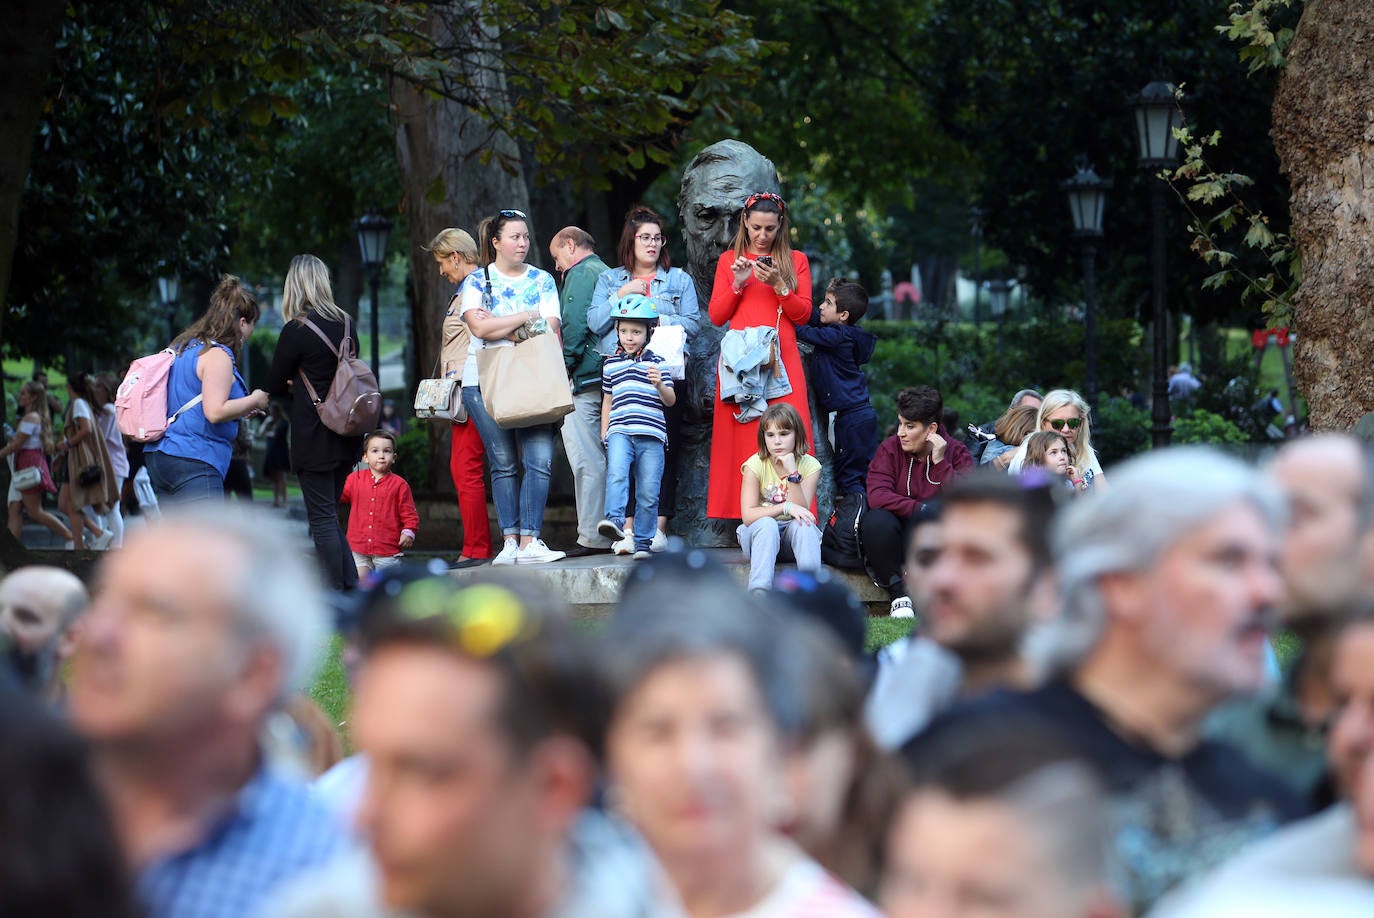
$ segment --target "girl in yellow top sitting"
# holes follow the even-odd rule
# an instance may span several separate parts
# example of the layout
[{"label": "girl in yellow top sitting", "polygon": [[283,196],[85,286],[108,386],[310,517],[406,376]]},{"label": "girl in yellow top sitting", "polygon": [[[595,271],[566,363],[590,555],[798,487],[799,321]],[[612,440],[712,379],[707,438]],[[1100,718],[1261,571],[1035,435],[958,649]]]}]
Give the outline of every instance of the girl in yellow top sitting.
[{"label": "girl in yellow top sitting", "polygon": [[739,542],[750,563],[748,586],[751,591],[767,590],[772,586],[775,566],[779,556],[794,559],[799,570],[818,571],[821,567],[821,533],[812,507],[822,467],[821,463],[810,454],[804,424],[797,410],[787,403],[778,402],[767,408],[758,424],[758,451],[746,459],[741,467],[743,479],[740,500],[742,524],[737,531]]}]

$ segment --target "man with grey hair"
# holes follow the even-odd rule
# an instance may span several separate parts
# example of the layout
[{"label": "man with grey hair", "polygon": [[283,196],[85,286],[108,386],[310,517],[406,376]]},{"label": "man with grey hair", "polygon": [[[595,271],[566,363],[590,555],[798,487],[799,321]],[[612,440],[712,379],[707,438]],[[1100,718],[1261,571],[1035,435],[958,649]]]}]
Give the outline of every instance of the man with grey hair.
[{"label": "man with grey hair", "polygon": [[17,569],[0,581],[0,652],[5,657],[0,663],[26,689],[54,708],[63,705],[65,692],[61,669],[74,650],[79,630],[79,619],[89,603],[89,594],[79,578],[63,568],[36,565]]},{"label": "man with grey hair", "polygon": [[266,760],[259,739],[265,721],[283,700],[307,687],[328,631],[326,608],[316,574],[301,546],[288,540],[270,518],[222,506],[182,511],[136,535],[102,563],[72,668],[70,710],[73,723],[91,742],[127,857],[137,874],[139,894],[150,916],[232,916],[255,914],[281,881],[334,855],[346,842],[342,827],[305,786],[281,774]]},{"label": "man with grey hair", "polygon": [[[1063,610],[1043,644],[1052,665],[1052,679],[1035,692],[994,694],[973,707],[1046,719],[1058,725],[1102,771],[1110,797],[1116,850],[1126,870],[1128,905],[1139,914],[1177,883],[1212,866],[1304,811],[1303,803],[1282,784],[1231,747],[1204,739],[1201,725],[1209,712],[1230,698],[1259,690],[1265,679],[1267,637],[1283,592],[1277,562],[1283,513],[1280,499],[1254,469],[1214,449],[1182,448],[1148,453],[1114,469],[1111,488],[1076,502],[1056,520],[1053,539]],[[936,742],[943,726],[938,722],[917,744]],[[949,713],[946,722],[977,714],[967,708]]]}]

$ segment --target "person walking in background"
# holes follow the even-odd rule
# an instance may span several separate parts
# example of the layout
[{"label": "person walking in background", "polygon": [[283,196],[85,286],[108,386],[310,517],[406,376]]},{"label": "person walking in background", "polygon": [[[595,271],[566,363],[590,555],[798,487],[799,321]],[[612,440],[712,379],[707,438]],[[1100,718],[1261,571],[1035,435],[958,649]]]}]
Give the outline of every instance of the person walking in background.
[{"label": "person walking in background", "polygon": [[[709,308],[709,318],[716,326],[730,325],[731,333],[762,328],[775,333],[765,362],[771,369],[772,380],[780,382],[783,375],[791,389],[779,399],[792,405],[802,419],[806,442],[814,442],[807,391],[796,336],[796,325],[809,321],[812,310],[811,270],[806,255],[791,248],[789,214],[784,199],[772,193],[753,193],[745,202],[733,246],[719,257]],[[736,420],[739,405],[722,400],[718,382],[713,418],[707,516],[729,520],[738,518],[742,481],[739,458],[755,449],[759,419]]]},{"label": "person walking in background", "polygon": [[[476,352],[484,348],[511,347],[520,328],[545,322],[552,334],[560,331],[558,294],[553,276],[524,262],[530,245],[529,224],[524,212],[504,209],[483,222],[479,229],[482,270],[473,272],[462,291],[461,314],[472,332],[472,345],[463,375],[463,397],[470,419],[478,425],[491,470],[493,495],[505,545],[492,563],[497,565],[547,563],[563,559],[565,552],[552,550],[540,538],[548,495],[554,447],[554,424],[543,424],[508,430],[499,426],[486,410],[480,387]],[[524,469],[523,480],[516,474],[517,446]]]},{"label": "person walking in background", "polygon": [[269,406],[268,415],[260,428],[265,440],[265,451],[263,469],[263,477],[273,484],[273,508],[286,507],[288,502],[286,476],[290,468],[290,457],[288,439],[290,427],[280,401],[274,401]]},{"label": "person walking in background", "polygon": [[360,579],[376,570],[399,563],[403,552],[413,544],[419,527],[419,520],[410,486],[403,478],[391,471],[397,456],[396,438],[390,431],[380,428],[366,436],[363,460],[367,467],[349,474],[342,491],[341,503],[350,505],[348,540]]},{"label": "person walking in background", "polygon": [[[463,568],[488,563],[492,554],[491,533],[483,468],[484,445],[476,423],[469,417],[451,423],[450,471],[456,493],[463,532],[463,545],[452,567]],[[437,234],[426,249],[432,254],[442,278],[457,286],[446,311],[441,333],[440,373],[444,379],[457,379],[461,388],[463,374],[470,356],[471,333],[461,314],[463,288],[478,267],[478,248],[471,235],[462,229],[446,228]]]},{"label": "person walking in background", "polygon": [[588,311],[600,276],[609,269],[595,253],[593,237],[578,227],[568,226],[557,232],[549,246],[556,268],[563,275],[563,287],[560,299],[564,361],[572,389],[574,410],[563,422],[561,434],[568,461],[573,473],[578,535],[576,546],[567,553],[568,558],[603,553],[611,545],[597,529],[606,496],[607,462],[602,433],[602,354],[599,348],[599,337],[589,328]]},{"label": "person walking in background", "polygon": [[232,496],[242,501],[251,502],[253,497],[252,473],[249,460],[252,444],[252,434],[248,424],[240,424],[239,431],[234,440],[230,461],[225,480],[226,498]]},{"label": "person walking in background", "polygon": [[47,394],[40,383],[29,381],[21,386],[18,396],[20,419],[16,432],[0,451],[0,458],[13,458],[13,469],[38,468],[41,475],[37,483],[22,490],[16,489],[12,481],[8,498],[8,527],[14,538],[20,540],[22,532],[21,508],[34,520],[67,542],[72,540],[72,534],[62,521],[42,507],[42,495],[59,493],[49,469],[47,454],[53,451],[55,445],[48,409]]},{"label": "person walking in background", "polygon": [[[587,319],[590,330],[600,337],[599,352],[602,357],[614,354],[618,343],[611,313],[614,305],[622,297],[637,292],[650,298],[658,314],[659,327],[680,328],[683,341],[683,369],[669,368],[673,379],[683,379],[685,363],[700,327],[698,294],[693,279],[682,269],[672,267],[667,245],[666,223],[660,215],[643,205],[634,205],[626,215],[617,252],[621,264],[598,277]],[[653,536],[653,551],[662,551],[666,546],[666,530],[676,509],[682,438],[681,429],[686,399],[680,398],[664,409],[667,431],[664,474],[660,489],[657,529]],[[611,547],[617,553],[629,554],[634,548],[629,537]],[[658,351],[666,360],[669,355]]]},{"label": "person walking in background", "polygon": [[[290,419],[290,454],[305,503],[311,536],[326,583],[339,590],[353,589],[357,582],[357,571],[343,530],[338,521],[338,503],[345,481],[361,451],[361,438],[341,436],[325,426],[304,388],[301,377],[308,378],[316,393],[328,393],[338,364],[337,350],[344,339],[347,314],[335,304],[327,266],[317,257],[307,254],[292,259],[285,283],[281,305],[284,326],[279,337],[268,376],[267,392],[274,397],[292,396]],[[305,323],[313,323],[328,340],[328,344]]]},{"label": "person walking in background", "polygon": [[[104,438],[115,480],[115,492],[122,495],[123,487],[130,474],[129,460],[123,436],[118,428],[114,397],[119,385],[112,375],[104,373],[96,376],[92,389],[96,411],[95,417],[96,425]],[[112,534],[109,546],[113,548],[123,547],[124,525],[119,498],[110,504],[107,512],[100,520],[101,526]]]},{"label": "person walking in background", "polygon": [[96,425],[90,378],[81,372],[69,376],[67,381],[69,400],[65,415],[64,438],[55,445],[61,455],[57,478],[59,507],[67,517],[72,534],[72,550],[83,550],[83,530],[89,528],[92,533],[92,547],[100,551],[110,546],[114,534],[104,529],[94,519],[86,518],[84,510],[92,506],[96,518],[120,498],[114,487],[114,476],[103,435]]},{"label": "person walking in background", "polygon": [[857,327],[867,310],[869,297],[865,289],[857,283],[836,278],[830,282],[823,300],[809,324],[796,327],[797,339],[815,348],[810,363],[813,386],[822,415],[831,417],[833,426],[834,463],[833,472],[836,497],[864,491],[868,469],[878,442],[877,414],[872,405],[867,382],[862,366],[872,358],[876,345],[876,337]]},{"label": "person walking in background", "polygon": [[259,316],[259,304],[236,276],[225,275],[212,293],[206,313],[173,340],[171,347],[177,354],[167,382],[167,404],[185,406],[199,395],[201,400],[180,412],[161,438],[144,446],[144,460],[153,486],[160,499],[170,502],[224,501],[224,481],[241,418],[268,409],[268,394],[259,388],[249,392],[236,367],[238,351],[251,334]]},{"label": "person walking in background", "polygon": [[675,403],[676,395],[671,378],[662,371],[662,359],[647,349],[647,343],[658,317],[655,308],[646,296],[632,294],[621,298],[615,309],[620,347],[616,355],[604,361],[600,432],[607,451],[607,477],[604,495],[605,516],[597,526],[601,536],[613,542],[623,540],[630,481],[633,475],[636,495],[634,534],[635,559],[644,560],[650,556],[664,464],[664,442],[667,436],[664,408]]}]

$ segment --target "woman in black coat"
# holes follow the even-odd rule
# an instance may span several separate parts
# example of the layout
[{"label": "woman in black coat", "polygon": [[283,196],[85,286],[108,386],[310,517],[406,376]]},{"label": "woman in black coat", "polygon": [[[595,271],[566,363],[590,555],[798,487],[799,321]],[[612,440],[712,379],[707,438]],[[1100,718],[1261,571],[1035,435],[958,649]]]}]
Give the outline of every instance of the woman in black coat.
[{"label": "woman in black coat", "polygon": [[[360,459],[362,437],[342,437],[324,426],[299,376],[303,372],[319,397],[326,397],[338,364],[336,352],[344,336],[347,314],[334,303],[327,266],[313,255],[298,255],[292,260],[285,284],[281,307],[285,323],[277,343],[266,388],[271,397],[291,396],[290,419],[290,455],[306,506],[310,530],[326,583],[342,591],[357,585],[357,570],[343,529],[338,520],[338,504],[346,477]],[[329,346],[310,326],[303,323],[308,319],[329,339]]]}]

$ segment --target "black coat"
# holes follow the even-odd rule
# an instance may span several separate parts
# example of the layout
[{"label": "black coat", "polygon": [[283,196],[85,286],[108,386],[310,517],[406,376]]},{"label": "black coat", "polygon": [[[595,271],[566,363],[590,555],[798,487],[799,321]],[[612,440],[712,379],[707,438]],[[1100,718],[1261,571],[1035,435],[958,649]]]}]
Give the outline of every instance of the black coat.
[{"label": "black coat", "polygon": [[[337,368],[337,357],[311,329],[296,320],[284,325],[279,337],[265,389],[273,397],[290,396],[290,452],[293,471],[326,471],[354,465],[361,457],[362,437],[341,437],[324,426],[298,374],[303,371],[320,398],[325,398]],[[344,323],[323,318],[313,310],[305,314],[337,347],[344,334]]]}]

